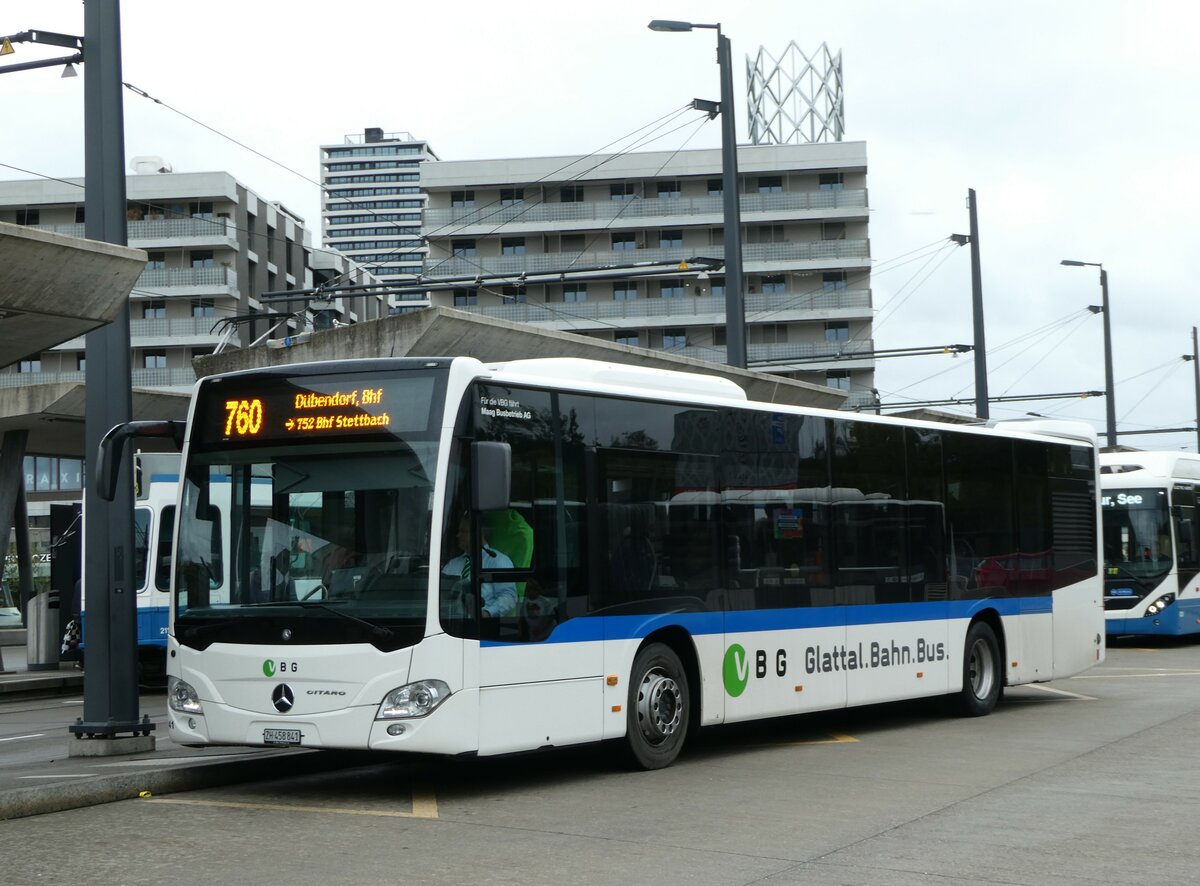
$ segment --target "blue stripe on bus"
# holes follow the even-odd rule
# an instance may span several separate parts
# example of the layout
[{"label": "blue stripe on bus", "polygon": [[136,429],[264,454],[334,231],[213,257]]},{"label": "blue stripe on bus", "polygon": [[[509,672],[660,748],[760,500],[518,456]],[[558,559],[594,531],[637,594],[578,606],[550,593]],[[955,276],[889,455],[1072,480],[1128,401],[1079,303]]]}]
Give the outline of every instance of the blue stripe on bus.
[{"label": "blue stripe on bus", "polygon": [[[828,606],[722,612],[681,612],[635,615],[572,618],[557,626],[542,643],[562,643],[607,640],[635,639],[647,636],[662,627],[679,625],[695,635],[855,626],[953,619],[969,619],[984,609],[991,609],[1004,616],[1052,613],[1052,596],[849,606]],[[481,647],[520,645],[509,642],[482,639]]]}]

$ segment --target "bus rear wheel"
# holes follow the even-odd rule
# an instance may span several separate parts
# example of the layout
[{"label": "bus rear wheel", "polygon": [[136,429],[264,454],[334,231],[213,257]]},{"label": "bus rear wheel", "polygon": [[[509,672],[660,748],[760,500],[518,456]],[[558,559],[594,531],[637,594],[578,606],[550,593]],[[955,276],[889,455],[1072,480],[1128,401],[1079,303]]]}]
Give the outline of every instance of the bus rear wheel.
[{"label": "bus rear wheel", "polygon": [[678,656],[670,647],[660,643],[652,643],[638,651],[632,668],[627,708],[627,743],[632,763],[638,768],[649,770],[664,768],[675,760],[686,738],[690,714],[689,688],[686,673]]},{"label": "bus rear wheel", "polygon": [[970,626],[966,636],[963,659],[963,685],[961,691],[954,699],[954,707],[959,715],[976,717],[989,714],[995,707],[1002,691],[1003,671],[998,640],[992,627],[984,621],[977,621]]}]

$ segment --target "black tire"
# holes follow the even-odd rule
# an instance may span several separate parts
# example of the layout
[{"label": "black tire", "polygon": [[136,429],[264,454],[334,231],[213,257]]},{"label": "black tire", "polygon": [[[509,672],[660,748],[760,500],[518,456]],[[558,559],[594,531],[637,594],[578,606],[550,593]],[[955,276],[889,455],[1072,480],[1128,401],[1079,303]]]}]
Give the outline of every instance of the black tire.
[{"label": "black tire", "polygon": [[652,643],[639,650],[631,671],[627,710],[627,733],[626,740],[631,762],[637,769],[650,770],[668,767],[677,757],[686,739],[691,711],[691,703],[687,675],[677,654],[665,644]]},{"label": "black tire", "polygon": [[985,622],[977,621],[970,626],[965,639],[963,657],[963,686],[957,696],[952,696],[954,711],[962,716],[978,717],[991,713],[1000,698],[1003,686],[1004,670],[1000,654],[1000,646],[993,628]]}]

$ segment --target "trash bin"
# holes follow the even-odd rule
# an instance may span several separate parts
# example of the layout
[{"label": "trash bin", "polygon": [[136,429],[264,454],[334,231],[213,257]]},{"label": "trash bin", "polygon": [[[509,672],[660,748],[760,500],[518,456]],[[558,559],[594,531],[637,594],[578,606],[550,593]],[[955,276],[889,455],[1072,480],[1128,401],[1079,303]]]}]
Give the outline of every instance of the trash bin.
[{"label": "trash bin", "polygon": [[29,671],[50,670],[57,670],[59,666],[61,639],[59,632],[59,591],[50,590],[36,595],[29,600],[26,613],[27,653],[27,667]]}]

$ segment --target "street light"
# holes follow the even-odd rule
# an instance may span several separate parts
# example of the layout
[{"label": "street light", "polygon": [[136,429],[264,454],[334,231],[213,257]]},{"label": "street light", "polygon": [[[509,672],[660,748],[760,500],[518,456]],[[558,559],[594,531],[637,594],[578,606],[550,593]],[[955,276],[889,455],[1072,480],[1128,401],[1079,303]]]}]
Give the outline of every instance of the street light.
[{"label": "street light", "polygon": [[686,32],[695,29],[716,29],[718,38],[717,56],[720,78],[720,111],[722,122],[723,207],[726,316],[726,342],[727,364],[739,368],[746,368],[746,342],[738,174],[730,40],[721,33],[720,23],[706,24],[668,20],[652,20],[648,26],[651,30],[663,32]]},{"label": "street light", "polygon": [[1106,435],[1108,447],[1116,447],[1115,396],[1113,374],[1110,313],[1107,272],[1100,263],[1096,263],[1073,260],[1061,260],[1063,266],[1082,267],[1092,266],[1100,269],[1100,282],[1102,293],[1102,304],[1100,308],[1104,318],[1105,379],[1106,397]]}]

